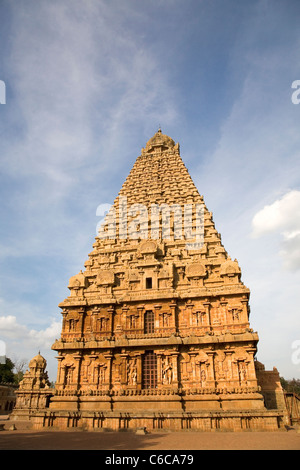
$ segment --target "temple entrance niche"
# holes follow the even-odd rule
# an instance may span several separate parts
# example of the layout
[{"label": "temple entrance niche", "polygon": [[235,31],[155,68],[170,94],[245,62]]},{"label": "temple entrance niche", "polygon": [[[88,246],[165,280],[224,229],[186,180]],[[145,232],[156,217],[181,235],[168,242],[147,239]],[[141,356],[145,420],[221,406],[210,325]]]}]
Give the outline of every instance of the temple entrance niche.
[{"label": "temple entrance niche", "polygon": [[188,353],[183,351],[180,356],[180,379],[181,383],[184,387],[201,388],[207,388],[212,386],[214,381],[213,365],[213,361],[212,357],[213,353],[209,352],[192,350]]},{"label": "temple entrance niche", "polygon": [[64,378],[63,382],[64,388],[72,388],[73,384],[73,380],[74,370],[75,368],[73,364],[66,364],[68,365],[64,365],[63,369],[64,373]]},{"label": "temple entrance niche", "polygon": [[94,361],[93,366],[93,382],[96,386],[96,388],[102,388],[107,384],[108,380],[108,367],[107,362],[103,355],[101,355]]},{"label": "temple entrance niche", "polygon": [[209,375],[210,371],[209,372],[210,365],[209,356],[204,351],[200,351],[195,358],[194,363],[196,382],[200,387],[204,388],[208,386],[209,379]]}]

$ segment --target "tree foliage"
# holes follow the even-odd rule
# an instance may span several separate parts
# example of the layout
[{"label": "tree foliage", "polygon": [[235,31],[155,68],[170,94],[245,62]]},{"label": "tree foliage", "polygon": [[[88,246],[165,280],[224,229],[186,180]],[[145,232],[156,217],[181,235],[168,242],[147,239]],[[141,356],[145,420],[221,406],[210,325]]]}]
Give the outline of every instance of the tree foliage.
[{"label": "tree foliage", "polygon": [[0,383],[16,383],[15,380],[15,375],[13,372],[14,367],[14,363],[8,358],[7,357],[4,364],[0,364]]},{"label": "tree foliage", "polygon": [[5,363],[0,365],[0,383],[14,384],[17,385],[23,378],[24,373],[24,369],[27,363],[25,359],[17,359],[13,361],[10,358],[6,357]]},{"label": "tree foliage", "polygon": [[300,379],[296,379],[294,378],[291,380],[287,380],[282,377],[280,379],[282,387],[286,392],[291,392],[296,394],[300,396]]}]

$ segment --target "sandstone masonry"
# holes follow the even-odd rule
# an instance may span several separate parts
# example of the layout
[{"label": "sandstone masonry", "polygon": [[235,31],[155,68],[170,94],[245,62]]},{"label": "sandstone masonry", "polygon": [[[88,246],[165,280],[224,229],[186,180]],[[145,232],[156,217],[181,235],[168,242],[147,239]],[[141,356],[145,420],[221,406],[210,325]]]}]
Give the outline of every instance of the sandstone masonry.
[{"label": "sandstone masonry", "polygon": [[[249,290],[241,281],[241,270],[237,261],[231,259],[223,246],[212,217],[181,159],[179,145],[159,130],[147,143],[134,165],[113,205],[113,213],[118,216],[113,222],[109,219],[102,231],[102,236],[97,237],[85,265],[85,270],[72,277],[69,282],[70,296],[60,304],[63,320],[61,336],[52,347],[57,352],[58,368],[55,389],[51,391],[40,382],[42,393],[38,395],[31,384],[23,382],[18,393],[17,407],[27,413],[36,428],[51,427],[63,429],[81,427],[89,430],[124,429],[216,431],[214,430],[278,430],[284,427],[286,416],[285,404],[277,370],[265,371],[263,365],[256,361],[258,334],[251,329],[249,321]],[[150,216],[153,205],[183,208],[186,204],[203,206],[203,243],[190,249],[185,236],[179,239],[175,236],[176,210],[170,216],[170,235],[167,239],[162,236],[165,222],[161,213],[156,220],[156,226],[150,230]],[[139,227],[140,237],[124,239],[120,203],[125,197],[128,206],[138,208],[138,204],[148,209],[148,224]],[[131,213],[127,221],[127,228],[138,219]],[[191,234],[195,228],[196,214],[190,218]],[[42,400],[38,406],[34,406],[33,395],[36,401]]]}]

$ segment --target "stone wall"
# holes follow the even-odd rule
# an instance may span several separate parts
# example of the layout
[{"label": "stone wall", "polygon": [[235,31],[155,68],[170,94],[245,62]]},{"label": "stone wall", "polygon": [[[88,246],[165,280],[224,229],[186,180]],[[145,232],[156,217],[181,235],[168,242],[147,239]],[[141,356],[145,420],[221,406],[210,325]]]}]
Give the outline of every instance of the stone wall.
[{"label": "stone wall", "polygon": [[0,413],[1,415],[11,413],[15,405],[16,399],[15,391],[16,387],[12,385],[6,384],[0,384]]}]

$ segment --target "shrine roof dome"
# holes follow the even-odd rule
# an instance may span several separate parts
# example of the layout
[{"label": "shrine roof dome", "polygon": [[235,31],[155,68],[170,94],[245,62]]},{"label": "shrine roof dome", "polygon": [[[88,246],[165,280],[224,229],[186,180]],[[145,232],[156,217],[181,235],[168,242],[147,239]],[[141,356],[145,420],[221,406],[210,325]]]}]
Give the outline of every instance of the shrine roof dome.
[{"label": "shrine roof dome", "polygon": [[39,353],[33,358],[32,358],[29,364],[30,367],[37,365],[45,367],[47,363],[46,364],[46,359]]},{"label": "shrine roof dome", "polygon": [[153,137],[149,139],[146,145],[145,150],[150,152],[153,148],[158,147],[164,147],[171,148],[175,146],[175,144],[174,140],[170,137],[162,133],[161,129],[159,129],[154,135]]}]

